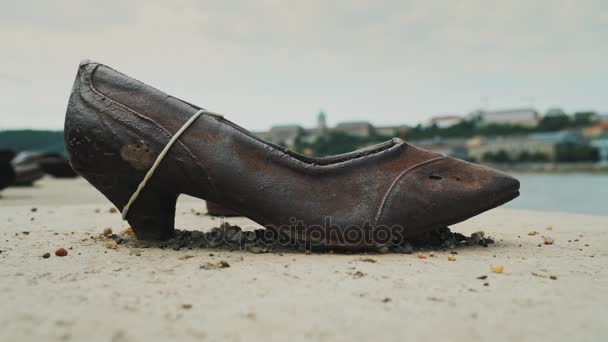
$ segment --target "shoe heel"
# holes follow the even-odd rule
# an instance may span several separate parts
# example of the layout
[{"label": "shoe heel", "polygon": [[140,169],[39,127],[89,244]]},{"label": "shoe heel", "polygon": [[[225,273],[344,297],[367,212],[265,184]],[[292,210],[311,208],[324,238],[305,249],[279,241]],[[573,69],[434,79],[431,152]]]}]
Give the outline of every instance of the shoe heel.
[{"label": "shoe heel", "polygon": [[154,188],[144,189],[127,212],[126,219],[133,229],[138,239],[149,240],[165,240],[171,238],[174,234],[176,203],[178,196],[177,194],[170,194],[157,191]]},{"label": "shoe heel", "polygon": [[[133,230],[138,239],[151,240],[165,240],[170,238],[174,235],[175,225],[175,218],[176,204],[179,194],[170,192],[162,189],[154,182],[150,182],[141,192],[129,209],[125,218]],[[86,179],[107,198],[122,212],[139,183],[135,179],[128,177],[102,175],[94,173],[80,173]]]}]

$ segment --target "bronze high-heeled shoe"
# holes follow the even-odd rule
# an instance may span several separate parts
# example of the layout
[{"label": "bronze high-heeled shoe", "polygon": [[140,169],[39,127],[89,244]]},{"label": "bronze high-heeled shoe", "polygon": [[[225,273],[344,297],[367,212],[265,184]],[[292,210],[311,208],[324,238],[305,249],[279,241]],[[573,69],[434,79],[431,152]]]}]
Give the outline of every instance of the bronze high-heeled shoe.
[{"label": "bronze high-heeled shoe", "polygon": [[[181,193],[208,200],[245,216],[288,239],[331,247],[373,247],[408,238],[441,226],[454,224],[509,201],[518,196],[519,183],[516,179],[498,171],[420,149],[396,138],[380,144],[339,156],[327,158],[310,158],[265,141],[223,117],[203,112],[201,108],[171,96],[98,63],[84,61],[80,65],[67,108],[65,127],[65,140],[72,167],[121,210],[140,239],[167,239],[173,235],[176,200]],[[137,196],[132,196],[167,143],[193,115],[201,113],[174,143]],[[131,199],[129,212],[123,210]]]}]

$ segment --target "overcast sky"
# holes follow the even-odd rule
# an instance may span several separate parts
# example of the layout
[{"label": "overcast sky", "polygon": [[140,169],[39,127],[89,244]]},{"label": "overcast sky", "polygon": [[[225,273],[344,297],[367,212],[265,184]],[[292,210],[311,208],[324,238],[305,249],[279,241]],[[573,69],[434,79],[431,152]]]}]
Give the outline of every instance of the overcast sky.
[{"label": "overcast sky", "polygon": [[413,124],[435,115],[464,114],[478,108],[498,109],[533,105],[542,111],[557,106],[569,111],[593,109],[608,112],[608,1],[568,0],[528,0],[362,1],[354,0],[250,1],[56,0],[52,1],[0,0],[0,128],[61,128],[69,94],[79,60],[87,58],[98,61],[180,98],[221,113],[247,129],[260,130],[278,124],[314,125],[318,111],[324,108],[330,125],[347,120],[368,120],[375,124]]}]

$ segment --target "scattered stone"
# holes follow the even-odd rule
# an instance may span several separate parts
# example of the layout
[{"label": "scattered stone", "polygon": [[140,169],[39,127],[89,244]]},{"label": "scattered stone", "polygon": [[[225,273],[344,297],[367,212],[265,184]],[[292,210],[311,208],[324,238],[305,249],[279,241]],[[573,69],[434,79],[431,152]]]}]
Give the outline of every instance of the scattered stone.
[{"label": "scattered stone", "polygon": [[534,236],[538,234],[538,232],[534,231],[532,231],[527,234],[530,236]]},{"label": "scattered stone", "polygon": [[448,255],[448,261],[456,261],[456,257],[452,255]]},{"label": "scattered stone", "polygon": [[108,212],[111,213],[116,213],[117,211],[117,209],[113,207],[109,208]]},{"label": "scattered stone", "polygon": [[29,231],[23,231],[22,234],[27,235],[31,234],[30,233]]},{"label": "scattered stone", "polygon": [[552,245],[554,243],[554,239],[548,236],[543,236],[544,244],[547,245]]},{"label": "scattered stone", "polygon": [[68,251],[66,249],[62,248],[59,248],[55,250],[55,255],[61,257],[67,256],[68,255]]},{"label": "scattered stone", "polygon": [[130,235],[134,234],[133,228],[131,227],[129,227],[125,229],[121,232],[121,234],[126,235]]},{"label": "scattered stone", "polygon": [[500,265],[492,265],[491,267],[491,271],[495,273],[503,273],[504,271],[504,266]]},{"label": "scattered stone", "polygon": [[552,231],[553,229],[553,227],[551,226],[549,226],[547,227],[546,228],[547,231]]},{"label": "scattered stone", "polygon": [[382,300],[383,303],[387,303],[391,301],[391,299],[387,297],[383,299]]},{"label": "scattered stone", "polygon": [[192,304],[182,304],[182,309],[190,309],[194,306]]},{"label": "scattered stone", "polygon": [[470,238],[472,240],[477,244],[482,240],[485,234],[483,231],[479,231],[472,234]]},{"label": "scattered stone", "polygon": [[408,254],[413,254],[414,250],[414,248],[410,243],[406,243],[402,246],[401,251],[401,253]]},{"label": "scattered stone", "polygon": [[[184,248],[191,250],[198,248],[217,248],[230,251],[239,250],[246,250],[255,254],[273,252],[277,253],[290,250],[303,252],[308,256],[312,251],[320,253],[333,253],[328,249],[317,248],[318,246],[286,240],[281,234],[263,229],[258,229],[251,231],[243,231],[240,227],[224,222],[220,227],[216,227],[204,232],[199,230],[189,231],[176,229],[173,237],[165,241],[140,241],[135,239],[131,229],[127,228],[121,232],[120,237],[110,232],[102,237],[101,241],[113,240],[120,244],[125,244],[129,247],[142,248],[148,248],[153,247],[178,251]],[[377,250],[382,253],[387,252],[410,254],[420,251],[423,259],[435,253],[423,254],[422,251],[435,250],[451,250],[450,254],[458,254],[453,249],[460,245],[478,245],[486,247],[495,241],[486,236],[482,231],[474,233],[473,238],[458,233],[454,233],[447,227],[443,227],[427,232],[413,239],[406,240],[386,246],[388,250],[384,248]],[[353,252],[345,251],[344,253],[348,254]]]},{"label": "scattered stone", "polygon": [[108,227],[109,228],[104,228],[102,234],[104,235],[102,236],[107,236],[111,234],[112,234],[112,229]]},{"label": "scattered stone", "polygon": [[361,258],[360,261],[372,263],[376,263],[377,261],[377,260],[370,258]]},{"label": "scattered stone", "polygon": [[178,258],[180,260],[185,260],[190,259],[195,257],[192,255],[186,255]]},{"label": "scattered stone", "polygon": [[482,285],[485,286],[489,286],[489,284],[490,283],[486,282]]},{"label": "scattered stone", "polygon": [[222,260],[218,262],[208,262],[200,266],[200,269],[210,270],[226,268],[230,267],[230,264],[227,262],[223,260]]},{"label": "scattered stone", "polygon": [[37,212],[38,209],[36,207],[32,207],[34,208],[31,208],[31,212]]},{"label": "scattered stone", "polygon": [[353,275],[353,278],[360,278],[365,276],[367,274],[360,271],[356,271]]},{"label": "scattered stone", "polygon": [[114,240],[107,240],[105,241],[104,242],[104,246],[109,249],[112,249],[116,250],[118,247],[118,243]]},{"label": "scattered stone", "polygon": [[483,275],[478,277],[477,278],[477,279],[484,280],[488,278],[488,276],[487,275]]},{"label": "scattered stone", "polygon": [[100,213],[100,208],[99,210],[98,208],[93,211],[96,213]]},{"label": "scattered stone", "polygon": [[389,252],[389,247],[387,246],[383,246],[379,248],[378,247],[377,252],[381,254],[385,254]]},{"label": "scattered stone", "polygon": [[42,256],[42,258],[46,259],[50,257],[51,256],[50,253],[46,252],[48,253],[44,253]]},{"label": "scattered stone", "polygon": [[550,275],[549,278],[553,280],[557,280],[557,276],[553,275]]},{"label": "scattered stone", "polygon": [[418,252],[417,254],[417,258],[422,259],[426,259],[427,257],[426,255],[421,252]]},{"label": "scattered stone", "polygon": [[266,248],[265,248],[257,246],[253,246],[248,249],[250,252],[256,254],[267,253],[270,251]]}]

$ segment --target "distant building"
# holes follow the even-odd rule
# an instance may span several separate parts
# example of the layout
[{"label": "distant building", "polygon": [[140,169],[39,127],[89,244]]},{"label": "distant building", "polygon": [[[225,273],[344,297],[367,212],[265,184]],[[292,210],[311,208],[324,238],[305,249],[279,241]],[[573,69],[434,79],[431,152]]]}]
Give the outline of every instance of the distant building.
[{"label": "distant building", "polygon": [[375,134],[374,127],[369,122],[363,121],[356,121],[352,122],[347,122],[339,123],[333,130],[344,133],[349,135],[361,137],[367,137]]},{"label": "distant building", "polygon": [[301,126],[297,125],[282,125],[280,126],[273,126],[268,132],[263,134],[267,140],[279,144],[290,146],[294,144],[296,138],[303,134],[304,130]]},{"label": "distant building", "polygon": [[577,132],[567,131],[559,131],[557,132],[535,133],[527,135],[518,136],[496,137],[492,138],[488,137],[475,137],[466,142],[469,158],[473,158],[481,161],[486,153],[496,153],[500,151],[506,152],[511,158],[515,159],[524,152],[531,153],[541,153],[549,158],[549,160],[555,160],[558,146],[568,144],[580,144],[585,143],[582,135]]},{"label": "distant building", "polygon": [[320,111],[318,115],[317,122],[317,129],[321,134],[327,132],[327,128],[326,115],[324,111]]},{"label": "distant building", "polygon": [[506,124],[523,126],[528,127],[536,127],[540,121],[540,115],[534,108],[523,108],[521,109],[517,109],[493,111],[480,111],[473,113],[480,118],[480,124],[484,125],[497,124],[504,125]]},{"label": "distant building", "polygon": [[445,116],[439,116],[433,117],[429,120],[428,125],[429,126],[436,126],[439,128],[447,128],[455,125],[463,121],[463,117],[455,115],[447,115]]},{"label": "distant building", "polygon": [[412,141],[413,144],[417,146],[433,152],[462,159],[467,159],[468,157],[467,149],[465,144],[467,140],[464,138],[443,138],[437,137],[437,138]]},{"label": "distant building", "polygon": [[374,130],[377,135],[382,136],[389,137],[402,136],[410,130],[409,126],[403,125],[399,125],[401,126],[384,126],[374,127]]},{"label": "distant building", "polygon": [[584,137],[588,139],[596,138],[604,133],[608,133],[608,122],[599,122],[592,125],[586,127],[582,129]]}]

